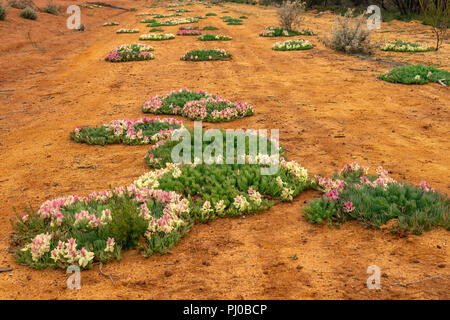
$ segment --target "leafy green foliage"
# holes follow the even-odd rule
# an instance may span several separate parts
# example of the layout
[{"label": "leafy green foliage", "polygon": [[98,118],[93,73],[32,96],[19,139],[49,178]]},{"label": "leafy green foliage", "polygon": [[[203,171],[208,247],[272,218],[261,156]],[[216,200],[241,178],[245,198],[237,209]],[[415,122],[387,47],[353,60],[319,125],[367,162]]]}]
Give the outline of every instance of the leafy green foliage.
[{"label": "leafy green foliage", "polygon": [[219,28],[212,26],[206,26],[201,30],[218,30]]},{"label": "leafy green foliage", "polygon": [[386,81],[394,83],[413,84],[425,84],[429,82],[438,82],[439,79],[448,86],[450,83],[450,72],[445,70],[438,69],[433,66],[426,66],[420,64],[416,65],[409,65],[407,66],[394,68],[380,75],[379,78]]},{"label": "leafy green foliage", "polygon": [[223,41],[232,40],[232,38],[228,36],[221,35],[205,34],[199,37],[198,36],[198,40],[203,41]]},{"label": "leafy green foliage", "polygon": [[188,61],[202,61],[223,60],[227,60],[231,59],[232,55],[227,52],[223,49],[218,49],[204,50],[200,49],[198,50],[194,50],[188,51],[185,55],[181,57],[181,60]]}]

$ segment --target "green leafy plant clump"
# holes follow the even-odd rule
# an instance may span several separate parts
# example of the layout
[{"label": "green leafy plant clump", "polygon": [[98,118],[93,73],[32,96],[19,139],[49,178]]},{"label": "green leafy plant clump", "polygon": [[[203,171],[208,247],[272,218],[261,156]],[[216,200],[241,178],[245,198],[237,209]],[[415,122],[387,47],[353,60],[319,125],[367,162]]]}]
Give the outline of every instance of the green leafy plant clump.
[{"label": "green leafy plant clump", "polygon": [[217,16],[217,14],[215,13],[206,13],[205,16]]},{"label": "green leafy plant clump", "polygon": [[8,8],[2,3],[0,3],[0,21],[4,21],[6,18],[8,12]]},{"label": "green leafy plant clump", "polygon": [[59,13],[58,7],[50,0],[49,0],[47,4],[42,10],[44,12],[55,15],[58,15]]},{"label": "green leafy plant clump", "polygon": [[70,138],[76,142],[81,143],[87,143],[93,145],[102,145],[120,143],[131,145],[137,145],[153,143],[166,139],[172,134],[174,129],[178,129],[182,127],[182,123],[174,119],[168,118],[161,119],[157,117],[155,118],[144,118],[134,120],[126,119],[114,120],[99,127],[89,127],[91,126],[78,127],[70,133]]},{"label": "green leafy plant clump", "polygon": [[369,168],[361,167],[356,162],[348,164],[336,175],[331,178],[315,177],[315,183],[317,188],[324,193],[324,197],[318,200],[311,200],[302,212],[311,223],[321,223],[325,221],[330,225],[337,224],[350,220],[357,220],[366,226],[378,228],[386,225],[392,232],[396,232],[420,234],[425,231],[438,226],[450,230],[450,202],[447,197],[434,191],[427,182],[423,182],[417,187],[404,183],[400,183],[389,177],[387,171],[380,166],[377,170],[377,175],[367,175]]},{"label": "green leafy plant clump", "polygon": [[227,36],[223,35],[222,35],[205,34],[199,37],[198,36],[198,40],[203,41],[225,41],[232,40],[232,37]]},{"label": "green leafy plant clump", "polygon": [[262,37],[289,37],[302,35],[305,36],[309,36],[314,35],[314,32],[308,29],[298,30],[290,30],[277,27],[270,26],[266,28],[262,31],[258,34]]},{"label": "green leafy plant clump", "polygon": [[304,40],[301,39],[297,40],[290,40],[282,42],[276,42],[272,48],[272,49],[278,51],[285,51],[306,50],[311,49],[314,47],[312,43],[307,40]]},{"label": "green leafy plant clump", "polygon": [[219,28],[212,26],[206,26],[201,30],[218,30]]},{"label": "green leafy plant clump", "polygon": [[221,17],[221,19],[228,24],[226,25],[242,25],[242,19],[237,19],[230,16],[225,16]]},{"label": "green leafy plant clump", "polygon": [[202,90],[198,91],[193,91],[186,89],[173,90],[166,94],[162,95],[156,95],[145,101],[141,109],[145,113],[175,115],[181,115],[192,120],[199,120],[211,122],[215,122],[230,121],[235,119],[253,115],[255,111],[254,107],[247,103],[238,101],[232,102],[217,95],[214,95]]},{"label": "green leafy plant clump", "polygon": [[230,53],[229,53],[224,49],[217,49],[203,50],[199,49],[201,50],[196,50],[188,51],[185,55],[181,56],[180,60],[189,61],[203,61],[224,60],[230,60],[232,56]]},{"label": "green leafy plant clump", "polygon": [[116,22],[115,22],[107,22],[102,25],[104,26],[116,26],[120,24]]},{"label": "green leafy plant clump", "polygon": [[130,33],[139,33],[139,29],[129,29],[123,28],[116,31],[117,34]]},{"label": "green leafy plant clump", "polygon": [[417,65],[409,65],[407,66],[394,68],[380,75],[379,78],[382,80],[394,83],[411,84],[425,84],[429,82],[440,82],[446,85],[450,85],[450,72],[448,71],[439,69],[433,66],[424,66],[419,64]]},{"label": "green leafy plant clump", "polygon": [[388,42],[380,46],[380,49],[383,51],[405,52],[422,52],[433,51],[436,49],[433,47],[421,44],[409,42],[406,42],[399,40],[398,41]]},{"label": "green leafy plant clump", "polygon": [[151,34],[146,34],[140,35],[139,40],[150,40],[155,41],[170,40],[175,38],[175,35],[170,33],[169,34],[157,33],[149,33]]},{"label": "green leafy plant clump", "polygon": [[141,61],[142,60],[151,60],[156,57],[150,52],[154,50],[152,46],[147,45],[137,43],[139,44],[132,44],[122,45],[112,49],[110,53],[105,57],[105,61],[114,62]]}]

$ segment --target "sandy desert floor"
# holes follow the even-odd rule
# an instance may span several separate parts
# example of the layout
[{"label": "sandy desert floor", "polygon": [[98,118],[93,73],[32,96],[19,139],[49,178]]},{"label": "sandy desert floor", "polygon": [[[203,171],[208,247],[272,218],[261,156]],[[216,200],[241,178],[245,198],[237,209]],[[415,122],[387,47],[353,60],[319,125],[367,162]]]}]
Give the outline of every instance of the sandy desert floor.
[{"label": "sandy desert floor", "polygon": [[[233,41],[218,43],[199,42],[195,37],[178,37],[174,40],[152,43],[156,60],[115,64],[104,62],[104,57],[115,45],[138,42],[138,34],[116,35],[114,31],[120,27],[135,27],[145,30],[135,12],[106,8],[82,9],[82,20],[88,31],[76,32],[66,29],[65,17],[40,13],[37,21],[23,20],[16,9],[11,9],[6,21],[0,21],[0,214],[0,266],[11,266],[13,271],[0,274],[0,298],[5,299],[450,299],[450,239],[448,231],[436,229],[419,236],[400,237],[381,230],[369,230],[355,222],[345,223],[340,229],[309,224],[301,213],[306,201],[318,197],[318,193],[310,191],[259,215],[236,219],[222,219],[196,227],[167,255],[144,258],[136,251],[123,252],[123,261],[106,264],[102,271],[118,275],[116,287],[98,272],[98,265],[91,270],[82,272],[82,290],[66,289],[66,272],[59,270],[35,270],[18,264],[10,252],[11,219],[14,215],[13,206],[19,211],[30,205],[37,207],[45,200],[63,195],[88,193],[130,183],[148,169],[143,159],[148,146],[115,145],[104,147],[73,143],[67,135],[78,125],[98,125],[114,119],[142,117],[141,104],[147,97],[185,87],[216,93],[229,99],[249,102],[257,108],[255,116],[221,124],[208,124],[204,127],[268,129],[280,128],[280,142],[287,150],[288,159],[299,161],[312,174],[330,175],[351,160],[373,168],[383,165],[395,179],[417,184],[424,179],[443,194],[450,191],[450,136],[450,89],[435,83],[419,86],[396,85],[378,80],[376,75],[403,63],[424,63],[450,70],[450,46],[447,42],[440,51],[414,54],[377,52],[369,58],[335,53],[318,40],[328,33],[334,20],[334,14],[309,12],[303,24],[319,34],[308,38],[317,46],[312,50],[293,52],[274,52],[270,46],[279,40],[257,36],[263,28],[277,23],[275,8],[232,4],[221,7],[190,6],[192,17],[214,11],[218,16],[200,20],[199,27],[210,25],[219,27],[218,33],[233,36]],[[418,22],[394,21],[383,25],[374,35],[375,42],[398,39],[434,44],[431,30]],[[234,55],[231,61],[193,63],[180,61],[179,57],[190,49],[222,47]],[[382,274],[381,290],[369,290],[366,286],[368,265],[380,266]],[[125,8],[136,7],[142,12],[168,13],[165,7],[150,9],[143,7],[146,1],[110,1]],[[220,18],[228,10],[227,16],[249,16],[242,26],[227,26]],[[103,23],[113,20],[121,23],[118,27],[102,27]],[[167,32],[175,33],[178,27],[162,27]],[[35,3],[42,7],[47,1],[40,0]],[[56,1],[66,7],[70,1]],[[407,287],[395,285],[416,282]],[[180,117],[189,127],[193,123]],[[295,253],[299,260],[289,259]]]}]

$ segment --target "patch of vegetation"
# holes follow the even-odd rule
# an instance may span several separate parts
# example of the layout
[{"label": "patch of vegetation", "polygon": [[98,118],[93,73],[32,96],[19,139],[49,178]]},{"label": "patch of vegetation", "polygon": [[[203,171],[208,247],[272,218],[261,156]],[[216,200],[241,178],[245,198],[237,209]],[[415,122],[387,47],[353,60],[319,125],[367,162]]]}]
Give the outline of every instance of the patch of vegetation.
[{"label": "patch of vegetation", "polygon": [[325,194],[323,198],[310,201],[302,211],[311,223],[321,223],[325,221],[330,225],[337,224],[350,220],[357,220],[366,226],[378,228],[383,225],[389,224],[392,232],[411,232],[415,234],[419,234],[434,227],[440,226],[450,231],[450,202],[447,197],[436,192],[425,182],[420,183],[420,187],[398,182],[389,177],[387,172],[380,166],[377,170],[377,175],[367,175],[367,168],[362,168],[356,163],[349,163],[339,173],[330,179],[320,177],[316,177],[315,181],[317,188]]},{"label": "patch of vegetation", "polygon": [[307,36],[314,35],[313,31],[312,31],[308,29],[304,29],[300,31],[298,30],[289,30],[277,27],[272,26],[268,26],[270,27],[266,27],[263,31],[261,31],[259,35],[262,37],[289,37],[302,35]]},{"label": "patch of vegetation", "polygon": [[203,41],[225,41],[232,40],[232,37],[227,36],[223,35],[222,35],[205,34],[199,37],[198,36],[198,40]]},{"label": "patch of vegetation", "polygon": [[8,8],[2,3],[0,3],[0,21],[4,21],[6,18],[8,12]]},{"label": "patch of vegetation", "polygon": [[105,60],[111,62],[122,62],[133,61],[150,60],[154,59],[153,53],[149,52],[155,50],[151,46],[143,44],[128,44],[126,45],[122,45],[112,49],[110,53],[105,57]]},{"label": "patch of vegetation", "polygon": [[383,44],[380,48],[383,51],[407,52],[421,52],[432,51],[436,49],[433,47],[411,42],[405,42],[400,40],[398,41],[394,41]]},{"label": "patch of vegetation", "polygon": [[215,13],[206,13],[205,16],[217,16],[217,14]]},{"label": "patch of vegetation", "polygon": [[226,25],[242,25],[242,21],[243,22],[241,19],[237,19],[230,16],[225,16],[221,17],[221,19],[228,24]]},{"label": "patch of vegetation", "polygon": [[104,26],[116,26],[120,24],[116,22],[115,22],[107,22],[102,25]]},{"label": "patch of vegetation", "polygon": [[281,28],[287,30],[292,30],[297,27],[303,22],[303,18],[305,11],[306,3],[299,0],[293,1],[284,1],[280,7],[277,11]]},{"label": "patch of vegetation", "polygon": [[232,55],[228,53],[225,49],[213,49],[209,50],[196,50],[188,51],[185,55],[181,56],[180,60],[189,61],[203,61],[224,60],[230,60],[232,56]]},{"label": "patch of vegetation", "polygon": [[38,16],[35,10],[28,6],[27,6],[20,12],[20,16],[25,19],[34,20],[36,20]]},{"label": "patch of vegetation", "polygon": [[351,18],[353,10],[349,9],[344,17],[338,17],[332,28],[330,36],[323,39],[323,41],[326,46],[335,50],[353,54],[356,53],[372,53],[372,46],[370,42],[370,32],[367,27],[366,19],[362,15],[356,18]]},{"label": "patch of vegetation", "polygon": [[254,107],[244,102],[232,102],[219,96],[208,93],[204,91],[192,91],[185,89],[180,89],[161,96],[159,95],[154,96],[144,102],[142,109],[144,113],[160,114],[177,115],[181,115],[192,120],[199,120],[211,122],[217,122],[230,121],[235,119],[253,115],[255,111]]},{"label": "patch of vegetation", "polygon": [[212,26],[206,26],[201,30],[218,30],[219,28]]},{"label": "patch of vegetation", "polygon": [[59,13],[58,7],[54,4],[52,0],[49,0],[47,4],[42,10],[44,12],[55,15],[58,15]]},{"label": "patch of vegetation", "polygon": [[300,39],[298,40],[290,40],[282,42],[277,42],[272,48],[273,50],[280,51],[287,51],[302,50],[306,50],[311,49],[314,47],[312,43],[307,40],[304,40]]},{"label": "patch of vegetation", "polygon": [[123,28],[116,31],[117,34],[128,33],[139,33],[139,29],[127,29]]},{"label": "patch of vegetation", "polygon": [[166,34],[160,33],[152,33],[148,34],[142,34],[139,38],[139,40],[147,40],[158,41],[174,39],[175,37],[175,35],[170,33]]},{"label": "patch of vegetation", "polygon": [[195,18],[174,18],[176,19],[165,20],[167,21],[154,22],[147,25],[149,27],[169,26],[179,25],[182,24],[197,23],[199,19]]},{"label": "patch of vegetation", "polygon": [[93,145],[101,145],[121,143],[132,145],[139,145],[153,143],[163,140],[172,135],[173,130],[181,127],[181,121],[169,118],[161,119],[157,117],[155,118],[143,118],[135,120],[123,119],[112,121],[99,127],[92,127],[88,126],[78,127],[70,133],[70,138],[76,142],[81,143],[87,143]]},{"label": "patch of vegetation", "polygon": [[380,75],[379,78],[386,81],[394,83],[413,84],[425,84],[429,82],[438,82],[440,81],[448,86],[450,83],[450,72],[445,70],[438,69],[433,66],[426,66],[419,64],[417,65],[412,65],[401,67],[394,68]]},{"label": "patch of vegetation", "polygon": [[164,32],[164,30],[159,28],[153,28],[148,31],[150,32]]}]

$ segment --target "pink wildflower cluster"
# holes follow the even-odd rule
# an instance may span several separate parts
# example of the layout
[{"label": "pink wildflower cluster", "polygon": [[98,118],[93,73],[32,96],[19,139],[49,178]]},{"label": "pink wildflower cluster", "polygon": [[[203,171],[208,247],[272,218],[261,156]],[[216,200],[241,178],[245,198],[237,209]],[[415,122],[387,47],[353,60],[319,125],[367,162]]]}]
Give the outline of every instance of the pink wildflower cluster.
[{"label": "pink wildflower cluster", "polygon": [[200,30],[196,29],[183,29],[179,28],[181,29],[177,32],[177,35],[200,35],[203,33]]},{"label": "pink wildflower cluster", "polygon": [[150,60],[154,59],[154,55],[149,51],[153,51],[153,47],[143,44],[133,44],[129,45],[122,45],[112,49],[110,53],[105,57],[105,60],[111,62],[122,62],[136,60]]},{"label": "pink wildflower cluster", "polygon": [[342,190],[346,184],[345,180],[337,179],[334,180],[332,179],[320,176],[315,176],[315,181],[320,188],[323,192],[327,193],[334,189],[338,190]]},{"label": "pink wildflower cluster", "polygon": [[81,212],[75,214],[75,219],[74,226],[79,226],[80,224],[87,223],[88,227],[94,228],[98,227],[102,222],[101,218],[97,218],[95,214],[91,214],[86,210],[79,211]]},{"label": "pink wildflower cluster", "polygon": [[260,193],[252,188],[251,186],[248,190],[249,199],[256,205],[258,206],[261,205],[262,201],[262,197]]},{"label": "pink wildflower cluster", "polygon": [[368,167],[361,166],[356,162],[351,162],[353,163],[348,163],[340,170],[339,174],[344,177],[345,177],[349,174],[353,173],[354,172],[361,171],[362,176],[363,175],[366,175],[368,172]]},{"label": "pink wildflower cluster", "polygon": [[[183,89],[169,91],[167,94],[161,95],[157,95],[153,96],[144,102],[143,106],[142,107],[143,112],[150,112],[148,113],[154,112],[161,108],[163,105],[164,100],[171,96],[175,94],[186,93],[192,92],[190,90],[186,88],[181,88]],[[203,90],[199,90],[194,92],[194,93],[201,94],[205,95],[206,98],[210,97],[214,97],[214,95],[210,94]],[[174,110],[173,114],[180,114],[181,108],[177,108],[172,105],[169,107],[173,110]]]},{"label": "pink wildflower cluster", "polygon": [[51,258],[56,262],[60,261],[65,263],[72,264],[77,263],[81,267],[85,267],[92,261],[94,257],[94,253],[89,251],[84,247],[77,251],[77,246],[76,239],[71,238],[66,242],[59,241],[57,247],[51,251]]},{"label": "pink wildflower cluster", "polygon": [[344,209],[343,207],[344,212],[349,213],[355,210],[355,207],[354,207],[352,202],[348,202],[344,203]]},{"label": "pink wildflower cluster", "polygon": [[385,190],[388,186],[388,184],[394,183],[398,183],[398,182],[388,176],[388,172],[380,166],[381,167],[378,167],[376,171],[378,175],[378,177],[375,181],[371,182],[366,176],[361,177],[360,180],[361,184],[369,186],[375,188],[379,186],[383,187]]},{"label": "pink wildflower cluster", "polygon": [[435,192],[435,190],[425,181],[421,181],[420,186],[421,189],[425,192]]},{"label": "pink wildflower cluster", "polygon": [[52,234],[46,233],[41,233],[43,234],[38,234],[36,237],[32,239],[30,244],[29,244],[21,250],[24,251],[30,251],[32,258],[33,261],[38,261],[43,254],[47,253],[50,249],[50,242],[52,238]]}]

